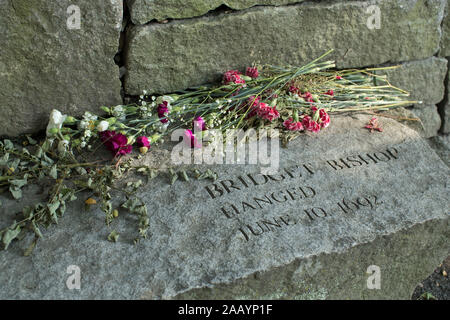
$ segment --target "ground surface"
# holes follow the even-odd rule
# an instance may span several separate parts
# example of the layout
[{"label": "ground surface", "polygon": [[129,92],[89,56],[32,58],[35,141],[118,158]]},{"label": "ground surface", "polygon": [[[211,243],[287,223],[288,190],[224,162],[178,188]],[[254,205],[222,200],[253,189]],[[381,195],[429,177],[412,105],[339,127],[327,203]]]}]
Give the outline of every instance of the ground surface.
[{"label": "ground surface", "polygon": [[[450,269],[450,255],[440,266],[435,269],[435,271],[416,288],[412,296],[412,300],[421,299],[450,300],[450,281],[449,277]],[[448,276],[444,276],[444,270],[447,275]]]}]

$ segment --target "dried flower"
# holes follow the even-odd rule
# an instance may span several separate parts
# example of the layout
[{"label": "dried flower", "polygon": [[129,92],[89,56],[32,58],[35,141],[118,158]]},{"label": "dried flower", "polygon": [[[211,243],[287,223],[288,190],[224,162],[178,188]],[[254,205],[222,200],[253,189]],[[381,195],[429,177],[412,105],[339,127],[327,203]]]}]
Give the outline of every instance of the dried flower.
[{"label": "dried flower", "polygon": [[88,205],[93,205],[97,204],[97,201],[96,200],[92,198],[87,198],[89,199],[85,200],[85,204]]},{"label": "dried flower", "polygon": [[375,130],[381,132],[384,130],[381,128],[377,118],[375,117],[373,117],[370,121],[364,128],[369,129],[372,133]]}]

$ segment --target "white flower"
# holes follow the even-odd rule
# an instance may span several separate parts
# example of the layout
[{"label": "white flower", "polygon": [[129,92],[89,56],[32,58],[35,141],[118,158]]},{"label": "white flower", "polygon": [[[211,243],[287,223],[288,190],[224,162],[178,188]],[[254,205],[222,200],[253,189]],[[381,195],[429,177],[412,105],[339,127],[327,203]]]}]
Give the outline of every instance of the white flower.
[{"label": "white flower", "polygon": [[87,111],[86,111],[83,116],[83,119],[87,121],[88,123],[91,119],[93,121],[97,120],[98,117]]},{"label": "white flower", "polygon": [[106,121],[101,121],[97,126],[97,128],[98,132],[102,132],[107,130],[109,126],[109,123]]},{"label": "white flower", "polygon": [[116,106],[112,109],[116,112],[120,113],[124,111],[124,110],[122,105],[118,105]]},{"label": "white flower", "polygon": [[159,122],[154,125],[154,128],[160,132],[161,132],[161,133],[166,131],[169,125],[169,122],[165,123],[164,123]]},{"label": "white flower", "polygon": [[156,99],[156,103],[158,104],[162,104],[165,100],[168,104],[168,108],[173,101],[174,103],[174,99],[170,96],[166,96],[168,95],[164,96],[160,96]]},{"label": "white flower", "polygon": [[69,141],[67,140],[63,140],[59,141],[57,148],[59,154],[63,155],[67,150],[68,144],[69,146]]},{"label": "white flower", "polygon": [[55,128],[59,130],[62,126],[67,116],[62,114],[61,112],[55,109],[53,109],[50,114],[49,123],[48,123],[46,132],[47,136],[51,136],[53,134],[49,131]]}]

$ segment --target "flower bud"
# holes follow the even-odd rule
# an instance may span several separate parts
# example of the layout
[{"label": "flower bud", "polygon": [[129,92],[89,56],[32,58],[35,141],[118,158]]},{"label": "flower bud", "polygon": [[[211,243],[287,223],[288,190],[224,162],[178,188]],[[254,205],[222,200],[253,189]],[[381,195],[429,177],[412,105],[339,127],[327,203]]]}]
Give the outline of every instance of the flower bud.
[{"label": "flower bud", "polygon": [[57,128],[51,128],[49,131],[50,134],[57,134],[59,131],[59,129]]},{"label": "flower bud", "polygon": [[148,147],[141,147],[139,150],[141,154],[146,154],[148,151]]},{"label": "flower bud", "polygon": [[71,125],[75,123],[76,121],[76,119],[72,116],[67,116],[64,122],[64,124]]},{"label": "flower bud", "polygon": [[114,209],[112,213],[114,218],[117,218],[119,215],[119,211],[116,209]]},{"label": "flower bud", "polygon": [[160,139],[160,135],[159,134],[155,134],[151,136],[150,139],[151,143],[154,143]]},{"label": "flower bud", "polygon": [[105,106],[101,106],[103,107],[100,107],[100,109],[109,114],[110,114],[111,111],[109,110],[111,109]]},{"label": "flower bud", "polygon": [[111,125],[116,123],[117,119],[114,117],[112,117],[105,120]]}]

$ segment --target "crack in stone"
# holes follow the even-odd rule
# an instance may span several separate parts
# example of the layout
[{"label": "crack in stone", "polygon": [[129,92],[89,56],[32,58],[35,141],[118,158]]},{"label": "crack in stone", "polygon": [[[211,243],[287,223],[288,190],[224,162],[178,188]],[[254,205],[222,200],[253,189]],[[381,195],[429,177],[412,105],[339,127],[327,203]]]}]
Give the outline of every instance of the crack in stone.
[{"label": "crack in stone", "polygon": [[444,133],[444,128],[446,124],[445,116],[445,112],[446,106],[449,102],[449,95],[450,93],[448,89],[449,89],[449,81],[450,65],[449,67],[450,61],[450,57],[446,57],[448,63],[447,68],[447,73],[444,82],[444,96],[443,100],[438,103],[437,106],[438,112],[440,116],[441,120],[441,126],[439,130],[440,133]]},{"label": "crack in stone", "polygon": [[125,75],[127,71],[125,65],[125,49],[128,43],[127,32],[128,28],[133,25],[131,19],[128,1],[124,0],[123,3],[123,12],[121,24],[122,28],[120,33],[118,50],[114,57],[114,62],[119,68],[119,79],[121,83],[121,93],[122,101],[125,105],[126,101],[126,97],[124,83]]}]

